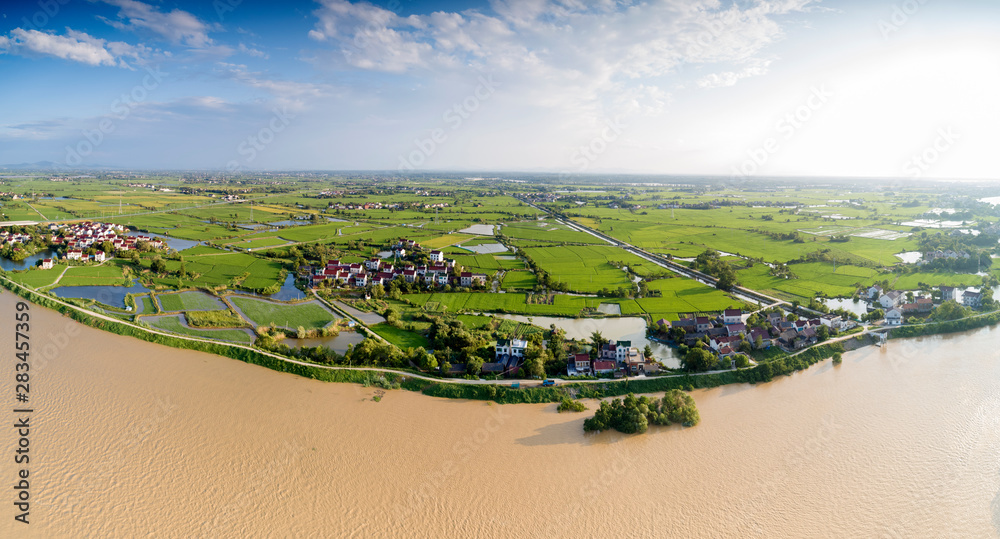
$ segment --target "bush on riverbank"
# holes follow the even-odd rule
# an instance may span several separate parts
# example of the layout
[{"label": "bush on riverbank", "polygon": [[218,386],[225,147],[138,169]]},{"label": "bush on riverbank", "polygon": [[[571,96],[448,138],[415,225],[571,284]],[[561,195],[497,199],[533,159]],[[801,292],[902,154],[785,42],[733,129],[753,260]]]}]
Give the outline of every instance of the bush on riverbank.
[{"label": "bush on riverbank", "polygon": [[679,390],[671,390],[661,399],[651,399],[645,396],[637,397],[630,393],[623,399],[602,402],[594,417],[584,421],[584,431],[599,431],[609,429],[614,429],[627,434],[647,432],[648,425],[667,425],[678,423],[688,427],[697,425],[700,421],[700,416],[693,398]]},{"label": "bush on riverbank", "polygon": [[560,413],[565,411],[574,412],[581,412],[586,410],[586,406],[582,402],[570,399],[568,397],[563,399],[557,409]]},{"label": "bush on riverbank", "polygon": [[995,325],[1000,322],[1000,311],[998,311],[980,316],[955,320],[943,321],[929,324],[897,327],[892,329],[889,334],[891,338],[904,338],[938,334],[942,334],[958,332],[989,326]]}]

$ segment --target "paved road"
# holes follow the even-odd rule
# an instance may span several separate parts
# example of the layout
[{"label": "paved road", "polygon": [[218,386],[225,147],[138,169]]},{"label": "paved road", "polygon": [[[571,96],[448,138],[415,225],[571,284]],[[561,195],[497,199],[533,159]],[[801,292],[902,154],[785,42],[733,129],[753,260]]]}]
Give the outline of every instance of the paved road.
[{"label": "paved road", "polygon": [[[443,379],[390,369],[374,367],[352,367],[320,365],[289,358],[249,346],[176,334],[145,327],[110,316],[79,307],[63,301],[55,297],[40,293],[19,283],[12,281],[4,276],[0,276],[4,280],[23,290],[37,294],[63,306],[95,318],[124,325],[147,333],[185,340],[248,350],[288,363],[328,370],[348,370],[386,373],[438,383],[449,383],[467,385],[507,385],[518,382],[524,387],[540,386],[541,382],[536,383],[519,380],[493,380]],[[618,382],[604,379],[592,380],[578,380],[572,381],[555,379],[556,386],[572,383],[597,383]],[[727,371],[712,371],[703,373],[672,375],[667,377],[697,376],[713,374]],[[625,379],[620,381],[643,379],[643,377]]]}]

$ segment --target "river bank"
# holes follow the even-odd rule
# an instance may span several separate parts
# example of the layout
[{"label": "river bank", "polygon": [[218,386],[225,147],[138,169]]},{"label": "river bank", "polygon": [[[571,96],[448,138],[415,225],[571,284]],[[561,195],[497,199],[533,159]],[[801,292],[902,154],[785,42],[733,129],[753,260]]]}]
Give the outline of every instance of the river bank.
[{"label": "river bank", "polygon": [[[692,392],[703,420],[697,428],[652,428],[644,437],[582,431],[597,402],[584,400],[590,411],[579,414],[557,414],[555,404],[503,405],[431,398],[405,391],[391,391],[375,403],[376,387],[324,383],[202,353],[160,346],[85,327],[46,309],[32,309],[32,338],[37,340],[37,460],[33,460],[34,521],[28,527],[7,518],[0,525],[0,536],[275,536],[578,537],[582,536],[687,537],[989,537],[1000,533],[1000,368],[995,351],[996,329],[899,341],[846,353],[843,366],[824,365],[758,386],[739,384]],[[630,519],[611,519],[593,507],[639,493],[652,502],[635,505]],[[14,294],[0,293],[0,312],[13,313]],[[0,341],[12,342],[12,325],[2,325]],[[13,429],[2,430],[0,443],[11,448]],[[13,391],[13,379],[4,376],[2,391]]]}]

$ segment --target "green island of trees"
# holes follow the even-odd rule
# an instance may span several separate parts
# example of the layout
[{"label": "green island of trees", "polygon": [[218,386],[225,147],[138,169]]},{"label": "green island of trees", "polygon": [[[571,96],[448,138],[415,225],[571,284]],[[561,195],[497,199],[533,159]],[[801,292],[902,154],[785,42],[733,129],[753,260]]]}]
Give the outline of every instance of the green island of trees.
[{"label": "green island of trees", "polygon": [[667,425],[678,423],[688,427],[697,425],[700,421],[700,416],[693,398],[681,390],[674,389],[666,392],[662,399],[651,399],[645,396],[637,397],[630,393],[625,398],[602,402],[594,417],[584,421],[584,431],[598,431],[613,429],[626,434],[643,433],[647,431],[649,425]]}]

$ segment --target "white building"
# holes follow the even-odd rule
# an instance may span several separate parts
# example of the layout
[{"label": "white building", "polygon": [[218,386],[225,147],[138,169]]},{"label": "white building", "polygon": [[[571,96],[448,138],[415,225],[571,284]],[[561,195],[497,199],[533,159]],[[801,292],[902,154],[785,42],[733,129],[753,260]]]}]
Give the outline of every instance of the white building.
[{"label": "white building", "polygon": [[515,358],[520,359],[524,357],[524,353],[527,346],[527,340],[511,339],[509,340],[501,340],[497,342],[496,349],[496,360],[499,362],[505,362],[511,358]]},{"label": "white building", "polygon": [[886,313],[885,317],[886,325],[889,326],[897,326],[902,324],[903,319],[903,315],[901,311],[897,309],[892,309]]},{"label": "white building", "polygon": [[902,292],[898,291],[891,291],[884,294],[879,298],[879,302],[883,309],[892,309],[900,305],[904,298]]}]

